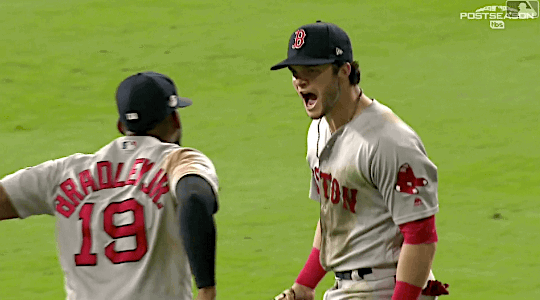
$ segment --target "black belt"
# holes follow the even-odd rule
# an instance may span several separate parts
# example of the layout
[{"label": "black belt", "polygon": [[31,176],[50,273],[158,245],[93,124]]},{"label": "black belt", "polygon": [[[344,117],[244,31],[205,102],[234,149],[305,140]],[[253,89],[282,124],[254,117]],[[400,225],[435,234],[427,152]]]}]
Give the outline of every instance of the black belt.
[{"label": "black belt", "polygon": [[357,270],[359,277],[363,279],[364,275],[370,274],[372,273],[372,269],[370,268],[362,268],[360,269],[351,271],[335,272],[335,277],[344,280],[352,280],[352,273]]}]

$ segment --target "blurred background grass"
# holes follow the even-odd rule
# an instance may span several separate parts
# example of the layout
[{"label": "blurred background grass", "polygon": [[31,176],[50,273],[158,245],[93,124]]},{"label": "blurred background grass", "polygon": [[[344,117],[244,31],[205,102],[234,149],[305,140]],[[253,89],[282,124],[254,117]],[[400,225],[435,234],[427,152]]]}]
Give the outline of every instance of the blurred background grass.
[{"label": "blurred background grass", "polygon": [[[87,0],[67,1],[5,0],[0,3],[0,99],[1,177],[29,165],[77,152],[92,153],[117,136],[114,94],[119,82],[134,72],[151,70],[168,74],[175,80],[181,94],[194,99],[194,106],[180,111],[184,128],[184,145],[200,149],[215,162],[221,182],[221,209],[217,216],[218,232],[217,276],[219,299],[269,299],[292,284],[310,251],[319,205],[308,199],[309,170],[305,161],[305,140],[309,120],[291,86],[288,71],[270,72],[269,67],[285,57],[288,38],[297,27],[319,19],[337,24],[349,33],[362,71],[362,86],[367,95],[389,106],[419,133],[432,160],[438,165],[440,178],[438,226],[440,240],[433,269],[439,280],[450,283],[453,299],[539,299],[540,285],[537,281],[540,209],[538,205],[540,145],[538,119],[540,112],[538,74],[540,63],[540,20],[507,21],[505,30],[491,30],[487,20],[459,20],[459,12],[471,12],[490,3],[479,1],[430,2],[416,1],[288,1],[123,1]],[[53,218],[45,216],[0,222],[0,299],[63,299],[63,274],[57,262]],[[330,273],[318,287],[317,300],[333,284]]]}]

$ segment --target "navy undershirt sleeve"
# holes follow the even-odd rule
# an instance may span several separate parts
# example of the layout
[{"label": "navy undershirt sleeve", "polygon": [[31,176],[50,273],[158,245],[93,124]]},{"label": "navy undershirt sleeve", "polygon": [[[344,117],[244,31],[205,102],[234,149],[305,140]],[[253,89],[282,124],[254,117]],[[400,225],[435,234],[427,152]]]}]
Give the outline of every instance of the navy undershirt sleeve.
[{"label": "navy undershirt sleeve", "polygon": [[197,287],[199,288],[215,286],[215,264],[216,242],[216,232],[213,214],[217,212],[218,206],[216,197],[209,183],[201,177],[196,175],[187,175],[179,180],[175,189],[179,204],[180,232],[183,243],[187,254]]}]

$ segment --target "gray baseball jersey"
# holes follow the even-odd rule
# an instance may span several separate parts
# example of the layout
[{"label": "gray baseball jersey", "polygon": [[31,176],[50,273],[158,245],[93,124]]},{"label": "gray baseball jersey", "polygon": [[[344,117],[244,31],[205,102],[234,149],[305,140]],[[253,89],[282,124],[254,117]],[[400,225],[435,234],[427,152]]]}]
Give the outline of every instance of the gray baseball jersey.
[{"label": "gray baseball jersey", "polygon": [[178,218],[177,201],[171,192],[168,176],[162,166],[167,157],[179,152],[189,152],[189,158],[175,162],[185,175],[196,174],[206,179],[212,187],[217,198],[218,182],[214,166],[208,158],[196,150],[162,142],[155,138],[146,136],[130,136],[116,139],[92,155],[77,154],[45,163],[19,171],[0,180],[21,218],[33,215],[48,214],[56,217],[56,235],[60,262],[65,275],[65,287],[68,300],[113,299],[138,299],[183,300],[192,299],[191,273],[188,259],[182,244]]},{"label": "gray baseball jersey", "polygon": [[438,212],[437,187],[437,168],[428,158],[423,145],[417,134],[388,108],[374,100],[361,114],[331,134],[328,124],[324,118],[312,122],[308,134],[307,160],[312,171],[310,198],[320,201],[322,238],[321,253],[321,264],[326,270],[344,271],[362,268],[395,266],[398,260],[403,238],[397,225],[431,216]]}]

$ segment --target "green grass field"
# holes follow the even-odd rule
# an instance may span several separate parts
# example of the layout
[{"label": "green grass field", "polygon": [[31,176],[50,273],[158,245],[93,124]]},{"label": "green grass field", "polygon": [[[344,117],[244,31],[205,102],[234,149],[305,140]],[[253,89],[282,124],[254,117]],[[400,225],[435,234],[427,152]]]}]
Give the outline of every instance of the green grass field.
[{"label": "green grass field", "polygon": [[[116,130],[115,90],[119,82],[136,71],[153,70],[171,75],[183,95],[194,99],[194,106],[181,111],[185,145],[200,149],[215,162],[221,182],[221,209],[217,216],[218,234],[217,278],[219,299],[269,299],[292,284],[310,252],[319,205],[308,199],[309,170],[305,161],[305,140],[309,120],[292,87],[289,71],[269,72],[270,66],[285,58],[289,35],[301,25],[320,19],[338,24],[349,33],[363,74],[362,85],[366,94],[389,106],[419,133],[431,158],[438,165],[440,213],[436,217],[440,240],[433,268],[438,279],[451,284],[451,295],[442,299],[540,299],[540,230],[540,128],[539,124],[540,20],[508,20],[504,30],[490,29],[488,20],[459,20],[460,12],[470,12],[487,5],[505,5],[476,0],[436,2],[420,1],[318,1],[202,1],[4,0],[0,2],[0,140],[0,178],[21,168],[77,152],[92,153],[119,135]],[[0,300],[64,299],[63,278],[56,255],[54,219],[48,216],[0,222]],[[330,273],[318,287],[317,300],[333,282]]]}]

